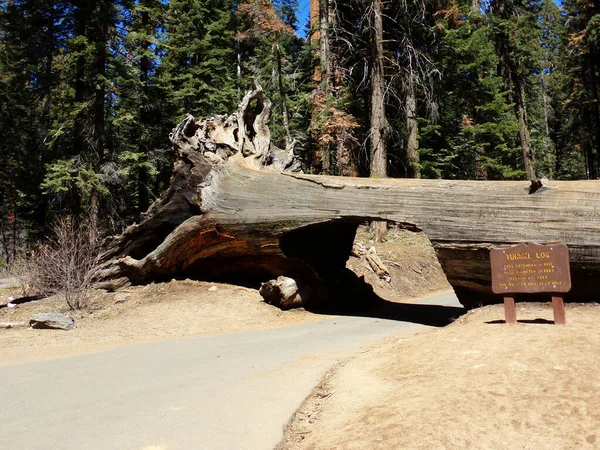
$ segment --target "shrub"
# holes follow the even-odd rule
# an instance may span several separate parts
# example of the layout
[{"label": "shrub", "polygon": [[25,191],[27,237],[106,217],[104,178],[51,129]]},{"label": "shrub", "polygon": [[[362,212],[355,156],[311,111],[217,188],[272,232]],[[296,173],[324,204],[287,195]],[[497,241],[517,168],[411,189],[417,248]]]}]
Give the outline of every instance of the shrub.
[{"label": "shrub", "polygon": [[70,217],[63,217],[55,221],[50,238],[32,251],[12,262],[10,269],[11,275],[19,280],[23,296],[47,296],[57,294],[63,295],[68,306],[72,310],[84,308],[88,297],[91,285],[89,274],[97,259],[98,251],[98,234],[96,229],[85,224],[79,224]]}]

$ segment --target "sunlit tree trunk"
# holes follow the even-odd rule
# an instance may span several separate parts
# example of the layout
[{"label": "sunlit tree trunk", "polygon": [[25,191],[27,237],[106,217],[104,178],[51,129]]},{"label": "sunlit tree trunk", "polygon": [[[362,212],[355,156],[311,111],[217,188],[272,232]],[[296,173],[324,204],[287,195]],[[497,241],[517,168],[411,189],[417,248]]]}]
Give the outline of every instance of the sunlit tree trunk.
[{"label": "sunlit tree trunk", "polygon": [[[383,34],[382,13],[380,0],[373,0],[372,5],[373,10],[372,31],[372,61],[371,84],[371,101],[370,130],[371,140],[370,145],[371,149],[370,154],[371,158],[370,163],[370,176],[377,178],[387,178],[387,150],[388,126],[385,114],[384,89],[383,40]],[[376,241],[380,242],[384,240],[387,227],[387,222],[374,222],[375,234]]]},{"label": "sunlit tree trunk", "polygon": [[417,105],[415,91],[416,86],[415,85],[414,75],[411,73],[409,77],[406,96],[406,115],[407,137],[407,145],[406,149],[409,166],[408,167],[408,178],[420,178],[420,162],[418,150],[418,136]]}]

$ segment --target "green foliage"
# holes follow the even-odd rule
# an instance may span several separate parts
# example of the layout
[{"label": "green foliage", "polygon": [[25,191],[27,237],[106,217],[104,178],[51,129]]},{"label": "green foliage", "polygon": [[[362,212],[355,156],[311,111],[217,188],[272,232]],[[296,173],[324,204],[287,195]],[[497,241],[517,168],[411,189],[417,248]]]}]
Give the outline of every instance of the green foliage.
[{"label": "green foliage", "polygon": [[[371,57],[373,42],[368,1],[336,2],[329,29],[331,86],[325,95],[312,79],[318,50],[296,36],[298,0],[169,0],[100,0],[96,2],[56,0],[0,0],[0,191],[0,232],[4,235],[0,257],[5,259],[17,248],[43,235],[55,215],[92,213],[111,233],[138,219],[168,183],[173,157],[167,135],[186,113],[202,116],[232,113],[254,76],[272,100],[271,137],[279,147],[295,138],[298,152],[309,166],[315,149],[326,142],[335,160],[351,152],[355,168],[366,174],[368,159]],[[600,12],[598,2],[565,1],[562,10],[551,0],[494,0],[476,8],[471,1],[418,2],[384,1],[385,111],[390,128],[388,156],[392,176],[408,174],[406,155],[409,78],[416,80],[417,119],[419,126],[419,168],[423,177],[463,179],[521,179],[524,175],[519,136],[518,106],[523,106],[538,175],[561,179],[597,178],[600,174]]]},{"label": "green foliage", "polygon": [[161,65],[159,83],[167,87],[172,96],[171,100],[176,108],[178,120],[188,113],[198,116],[229,113],[235,108],[239,95],[236,84],[236,63],[235,34],[233,10],[233,3],[228,0],[172,0],[168,5],[166,16],[167,41],[164,43],[167,50]]}]

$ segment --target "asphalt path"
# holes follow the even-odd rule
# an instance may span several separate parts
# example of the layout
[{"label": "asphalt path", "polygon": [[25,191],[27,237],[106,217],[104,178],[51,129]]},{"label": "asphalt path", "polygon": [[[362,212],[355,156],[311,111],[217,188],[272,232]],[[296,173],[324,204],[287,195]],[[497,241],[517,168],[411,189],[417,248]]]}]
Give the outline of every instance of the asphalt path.
[{"label": "asphalt path", "polygon": [[421,305],[393,306],[365,315],[333,316],[323,321],[280,329],[185,338],[121,347],[105,351],[40,362],[0,367],[0,450],[61,449],[180,449],[233,450],[272,449],[282,438],[283,428],[296,409],[318,383],[327,369],[364,346],[398,332],[412,333],[428,325],[438,325],[459,312],[457,300],[452,293],[420,300]]}]

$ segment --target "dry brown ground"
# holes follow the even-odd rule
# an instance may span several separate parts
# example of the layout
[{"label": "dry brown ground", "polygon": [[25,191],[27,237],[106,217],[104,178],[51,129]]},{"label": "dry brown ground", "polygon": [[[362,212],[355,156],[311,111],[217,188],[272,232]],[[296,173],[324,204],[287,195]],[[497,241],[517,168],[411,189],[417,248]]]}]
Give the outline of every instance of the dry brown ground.
[{"label": "dry brown ground", "polygon": [[[510,326],[494,322],[503,319],[502,306],[487,307],[470,313],[448,327],[416,336],[399,335],[364,352],[333,369],[298,411],[287,430],[282,449],[514,449],[518,448],[539,449],[600,448],[600,313],[598,305],[567,305],[567,327],[556,327],[541,320]],[[185,280],[132,288],[118,294],[98,294],[87,310],[69,314],[77,321],[78,329],[69,332],[25,329],[0,330],[0,365],[53,358],[140,342],[213,333],[241,331],[285,326],[326,318],[303,310],[283,312],[264,304],[256,290],[234,286]],[[377,253],[388,266],[392,275],[390,284],[378,279],[365,264],[364,259],[352,258],[347,265],[374,286],[375,292],[388,300],[400,301],[442,290],[449,287],[425,236],[393,229],[386,243],[377,245]],[[35,312],[65,310],[63,301],[57,297],[0,310],[0,322],[26,320]],[[550,304],[518,304],[520,320],[552,319]],[[368,231],[363,228],[356,237],[370,247]],[[11,292],[0,292],[0,305]]]},{"label": "dry brown ground", "polygon": [[448,327],[412,337],[396,337],[385,344],[373,348],[330,371],[321,385],[297,412],[280,447],[287,449],[569,449],[600,448],[600,334],[598,328],[600,309],[598,305],[567,305],[567,325],[563,327],[547,323],[552,320],[551,305],[547,304],[517,304],[519,319],[526,321],[512,326],[497,322],[503,319],[502,305],[495,305],[472,311]]},{"label": "dry brown ground", "polygon": [[[17,363],[47,359],[109,348],[114,346],[186,336],[282,327],[311,321],[322,320],[330,317],[299,310],[283,312],[264,303],[256,290],[237,286],[185,280],[134,287],[112,294],[96,292],[85,311],[68,312],[64,299],[53,297],[34,302],[21,304],[16,308],[0,308],[0,322],[28,321],[35,312],[62,311],[76,321],[78,328],[69,332],[31,329],[26,328],[0,329],[0,366]],[[396,301],[426,295],[449,287],[425,234],[392,229],[385,244],[377,244],[378,253],[390,268],[392,282],[380,281],[361,258],[351,258],[347,265],[374,285],[375,291],[388,300]],[[9,295],[19,296],[18,289],[0,290],[0,306],[5,304]],[[375,244],[370,241],[367,228],[362,226],[357,237],[370,247]]]},{"label": "dry brown ground", "polygon": [[409,299],[430,296],[437,292],[452,289],[447,280],[436,257],[435,252],[425,233],[398,229],[390,229],[384,243],[375,243],[367,226],[360,226],[357,232],[356,240],[364,243],[367,248],[375,246],[378,255],[387,267],[391,275],[391,279],[389,283],[378,278],[376,274],[371,270],[365,258],[350,257],[347,266],[359,276],[364,276],[366,282],[372,285],[375,293],[386,300],[399,302]]},{"label": "dry brown ground", "polygon": [[25,328],[0,329],[0,366],[17,363],[48,359],[135,343],[153,341],[178,337],[281,327],[323,319],[323,317],[301,310],[295,310],[284,313],[277,309],[264,303],[256,290],[229,285],[186,280],[132,287],[115,294],[96,294],[88,310],[67,313],[63,299],[56,297],[20,305],[16,308],[0,308],[0,322],[27,320],[34,312],[63,311],[76,321],[77,328],[68,332],[57,330],[37,330]]}]

